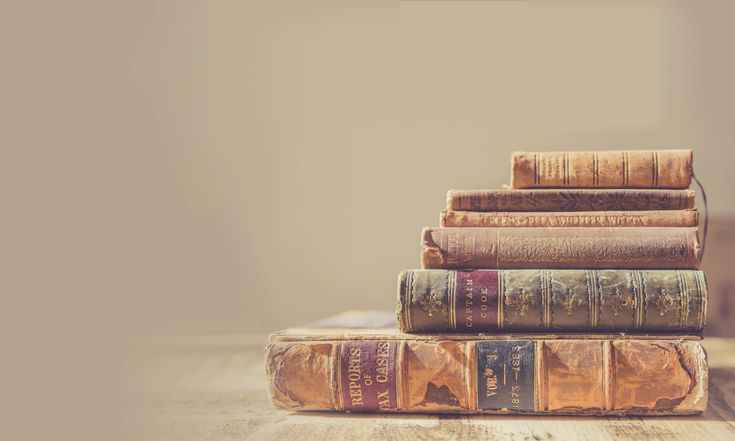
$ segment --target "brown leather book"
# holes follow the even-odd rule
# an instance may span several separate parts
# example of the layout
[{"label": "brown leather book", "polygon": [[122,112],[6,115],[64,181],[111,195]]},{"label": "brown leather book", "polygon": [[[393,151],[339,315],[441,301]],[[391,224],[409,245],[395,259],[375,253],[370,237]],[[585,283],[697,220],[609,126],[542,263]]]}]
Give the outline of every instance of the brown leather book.
[{"label": "brown leather book", "polygon": [[684,210],[630,211],[553,212],[479,212],[443,210],[440,214],[440,226],[445,227],[635,227],[649,226],[656,227],[694,227],[698,225],[698,214],[696,210]]},{"label": "brown leather book", "polygon": [[512,189],[496,189],[494,190],[450,190],[447,195],[447,209],[458,211],[481,211],[520,212],[535,211],[549,212],[570,211],[626,211],[649,210],[673,210],[690,209],[694,207],[694,192],[689,190],[652,189],[644,190],[618,189],[542,189],[534,190]]},{"label": "brown leather book", "polygon": [[455,332],[478,333],[563,331],[567,332],[700,333],[706,323],[707,303],[707,286],[703,272],[687,270],[528,270],[407,270],[400,273],[398,288],[398,328],[405,332]]},{"label": "brown leather book", "polygon": [[296,411],[405,412],[457,413],[483,414],[664,415],[701,413],[706,408],[708,370],[705,354],[698,336],[637,336],[601,334],[581,335],[560,334],[470,335],[429,335],[401,334],[396,329],[342,328],[303,328],[283,331],[273,335],[266,349],[266,365],[270,395],[275,406]]},{"label": "brown leather book", "polygon": [[515,188],[560,188],[564,187],[585,188],[688,188],[692,179],[692,150],[640,150],[635,151],[545,152],[514,152],[512,156],[511,186]]},{"label": "brown leather book", "polygon": [[424,248],[421,254],[422,267],[426,269],[531,269],[535,268],[558,269],[693,269],[698,268],[700,249],[695,228],[659,227],[610,227],[606,228],[564,227],[532,228],[488,228],[482,227],[436,228],[426,227],[422,233],[422,244]]}]

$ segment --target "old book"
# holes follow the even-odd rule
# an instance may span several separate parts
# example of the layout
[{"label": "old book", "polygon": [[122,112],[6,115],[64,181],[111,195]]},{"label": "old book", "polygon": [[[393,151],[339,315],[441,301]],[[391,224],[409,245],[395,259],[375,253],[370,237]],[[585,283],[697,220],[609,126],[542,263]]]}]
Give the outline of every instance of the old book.
[{"label": "old book", "polygon": [[426,227],[422,233],[423,250],[421,254],[422,267],[426,269],[438,268],[443,269],[524,269],[528,268],[565,269],[694,269],[698,268],[700,248],[695,228],[663,227],[607,227],[587,228],[583,227],[513,228],[488,228],[482,227],[434,228]]},{"label": "old book", "polygon": [[674,227],[694,227],[698,225],[698,214],[696,210],[621,211],[562,212],[479,212],[443,210],[440,214],[440,226],[445,227],[626,227],[639,226]]},{"label": "old book", "polygon": [[458,211],[498,211],[502,212],[531,211],[556,212],[561,211],[625,211],[648,210],[673,210],[690,209],[694,207],[694,192],[689,190],[654,189],[642,190],[620,189],[542,189],[534,190],[512,189],[497,189],[495,190],[450,190],[447,195],[447,209]]},{"label": "old book", "polygon": [[692,150],[641,150],[635,151],[564,152],[514,152],[512,156],[511,186],[515,188],[559,188],[563,187],[592,188],[688,188],[692,178]]},{"label": "old book", "polygon": [[583,335],[560,334],[534,335],[436,335],[402,334],[393,329],[312,329],[288,330],[274,334],[266,350],[267,377],[272,401],[278,407],[293,410],[329,410],[363,412],[429,412],[499,414],[530,414],[534,413],[587,415],[614,414],[663,415],[700,413],[706,408],[708,370],[705,354],[698,336],[638,336],[601,334]]},{"label": "old book", "polygon": [[408,270],[401,272],[399,278],[397,314],[400,329],[405,332],[547,332],[552,331],[581,332],[700,333],[706,323],[707,291],[704,272],[687,270],[535,270]]}]

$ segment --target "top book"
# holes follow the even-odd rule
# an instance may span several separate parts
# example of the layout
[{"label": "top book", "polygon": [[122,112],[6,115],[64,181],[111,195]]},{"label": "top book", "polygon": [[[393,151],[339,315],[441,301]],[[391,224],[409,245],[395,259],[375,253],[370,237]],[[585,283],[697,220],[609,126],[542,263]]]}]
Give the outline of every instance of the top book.
[{"label": "top book", "polygon": [[635,151],[562,152],[514,152],[512,156],[511,184],[512,188],[664,188],[681,189],[689,187],[692,179],[692,165],[693,159],[691,150],[637,150]]}]

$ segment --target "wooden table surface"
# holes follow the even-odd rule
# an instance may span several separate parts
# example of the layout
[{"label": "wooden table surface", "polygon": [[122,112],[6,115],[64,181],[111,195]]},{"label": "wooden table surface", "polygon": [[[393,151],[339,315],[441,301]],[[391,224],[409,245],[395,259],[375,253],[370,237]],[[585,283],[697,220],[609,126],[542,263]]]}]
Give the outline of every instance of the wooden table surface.
[{"label": "wooden table surface", "polygon": [[267,336],[259,335],[201,336],[156,338],[132,344],[127,363],[127,415],[127,439],[166,440],[341,440],[473,440],[689,440],[702,441],[735,439],[735,339],[707,338],[705,342],[710,364],[709,405],[704,415],[687,417],[578,417],[512,416],[392,415],[361,415],[337,413],[296,413],[274,409],[269,402],[265,381],[263,352]]}]

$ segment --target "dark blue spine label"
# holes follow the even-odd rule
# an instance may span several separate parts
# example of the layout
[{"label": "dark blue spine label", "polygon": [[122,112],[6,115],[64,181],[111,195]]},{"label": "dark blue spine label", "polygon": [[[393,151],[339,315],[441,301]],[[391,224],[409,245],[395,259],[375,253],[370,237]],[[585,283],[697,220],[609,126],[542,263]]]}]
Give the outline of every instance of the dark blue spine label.
[{"label": "dark blue spine label", "polygon": [[534,380],[535,360],[534,342],[529,340],[493,340],[477,342],[478,389],[478,409],[486,410],[534,411],[535,384]]}]

